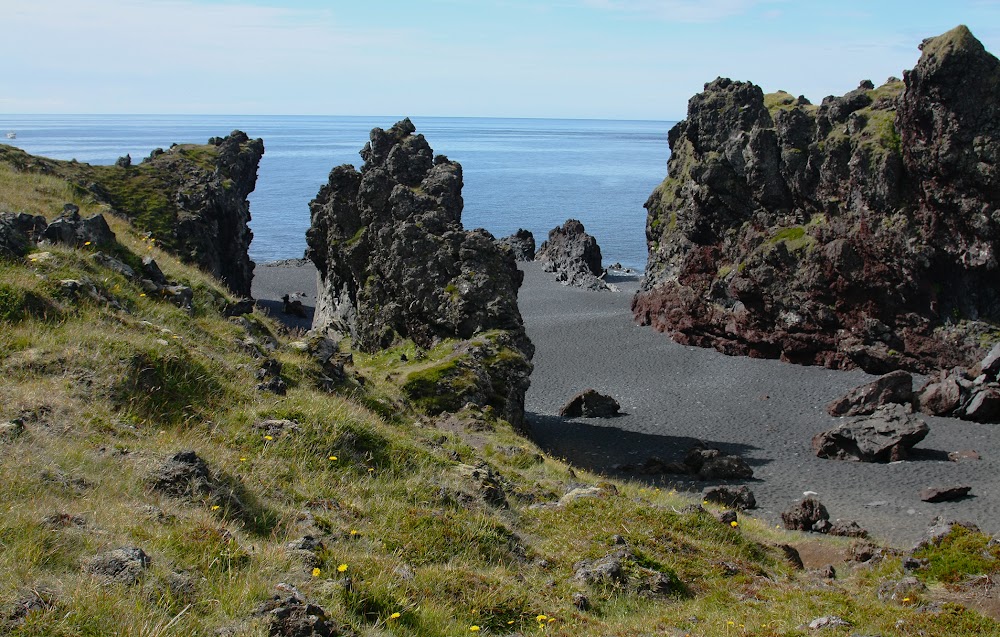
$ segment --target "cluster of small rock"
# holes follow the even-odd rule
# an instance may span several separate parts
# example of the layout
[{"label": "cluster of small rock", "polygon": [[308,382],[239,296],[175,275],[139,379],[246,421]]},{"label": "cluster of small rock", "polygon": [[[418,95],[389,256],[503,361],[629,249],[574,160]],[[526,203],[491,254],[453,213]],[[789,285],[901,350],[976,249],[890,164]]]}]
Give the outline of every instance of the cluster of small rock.
[{"label": "cluster of small rock", "polygon": [[[0,256],[11,258],[22,258],[36,247],[54,244],[66,245],[77,248],[115,249],[116,237],[101,214],[85,218],[81,217],[79,207],[74,204],[66,204],[61,214],[49,224],[44,217],[18,213],[0,213]],[[99,266],[112,270],[139,284],[147,294],[163,298],[188,311],[192,310],[193,292],[191,288],[168,280],[152,257],[146,255],[142,260],[142,271],[138,272],[120,260],[97,250],[91,257]],[[90,280],[65,279],[60,282],[63,289],[72,296],[83,295],[121,309],[117,301],[102,291]],[[34,260],[43,261],[52,257],[49,253],[42,252],[31,256]]]},{"label": "cluster of small rock", "polygon": [[837,520],[831,524],[828,510],[814,497],[806,497],[780,514],[785,528],[789,530],[807,531],[847,537],[864,538],[868,536],[867,531],[862,528],[854,521]]}]

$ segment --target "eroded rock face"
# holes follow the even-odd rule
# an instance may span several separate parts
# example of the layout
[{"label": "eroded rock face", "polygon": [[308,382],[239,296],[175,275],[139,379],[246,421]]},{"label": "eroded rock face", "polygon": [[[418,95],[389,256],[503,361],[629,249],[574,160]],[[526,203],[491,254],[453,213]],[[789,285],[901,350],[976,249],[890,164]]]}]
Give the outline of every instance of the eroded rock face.
[{"label": "eroded rock face", "polygon": [[1000,64],[963,26],[924,42],[919,63],[900,80],[893,78],[877,90],[869,81],[842,97],[827,97],[818,107],[786,93],[766,95],[753,84],[718,78],[690,100],[687,118],[670,130],[669,176],[646,201],[649,259],[643,286],[632,302],[637,321],[667,332],[680,343],[716,348],[721,352],[882,373],[901,368],[924,372],[971,363],[982,356],[979,336],[1000,320],[1000,280],[996,255],[1000,242],[997,195],[1000,184]]},{"label": "eroded rock face", "polygon": [[[360,171],[349,165],[336,167],[312,203],[307,255],[318,268],[318,296],[312,329],[338,337],[350,335],[354,347],[370,353],[409,340],[426,349],[446,339],[470,340],[465,357],[457,355],[407,381],[408,392],[415,398],[426,398],[431,411],[454,411],[468,400],[480,406],[491,405],[514,424],[521,424],[533,348],[526,335],[517,303],[517,291],[523,278],[511,252],[499,248],[486,230],[465,230],[462,225],[462,166],[440,155],[435,157],[425,139],[407,118],[387,130],[374,129],[361,155],[365,162]],[[463,396],[445,389],[449,381]]]}]

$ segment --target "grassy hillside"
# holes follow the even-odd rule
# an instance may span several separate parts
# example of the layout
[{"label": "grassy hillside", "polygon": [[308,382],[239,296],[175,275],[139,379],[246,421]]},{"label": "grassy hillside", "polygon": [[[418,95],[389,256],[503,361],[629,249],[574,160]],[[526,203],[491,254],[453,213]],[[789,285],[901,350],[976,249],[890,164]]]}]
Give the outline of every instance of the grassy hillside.
[{"label": "grassy hillside", "polygon": [[[586,474],[548,456],[489,413],[468,412],[431,418],[406,401],[405,380],[449,357],[447,346],[424,353],[410,345],[375,356],[355,355],[344,379],[332,385],[303,334],[289,334],[261,315],[227,318],[222,310],[232,299],[220,283],[175,259],[120,217],[107,216],[118,244],[101,250],[130,265],[151,254],[167,277],[195,291],[191,311],[168,302],[94,259],[96,248],[43,245],[23,258],[0,260],[0,573],[0,633],[19,635],[293,635],[291,624],[313,625],[317,634],[400,635],[807,635],[811,620],[836,615],[853,626],[824,628],[823,635],[1000,635],[996,621],[953,602],[972,603],[985,575],[998,571],[1000,552],[981,535],[960,530],[924,555],[930,566],[916,572],[928,588],[904,587],[894,600],[888,589],[903,578],[902,556],[841,564],[851,542],[782,533],[741,515],[735,524],[719,522],[716,509],[679,494]],[[0,162],[0,210],[56,216],[65,202],[76,202],[84,215],[107,212],[56,177],[25,173]],[[836,580],[791,566],[779,544],[794,543],[839,565]],[[280,362],[286,395],[259,390],[258,372],[269,358]],[[168,461],[181,451],[194,451],[208,470],[184,473],[182,460]],[[122,547],[141,549],[146,558],[124,564],[135,551],[105,555]],[[591,579],[574,576],[583,560],[592,561]],[[266,603],[275,595],[316,605]]]}]

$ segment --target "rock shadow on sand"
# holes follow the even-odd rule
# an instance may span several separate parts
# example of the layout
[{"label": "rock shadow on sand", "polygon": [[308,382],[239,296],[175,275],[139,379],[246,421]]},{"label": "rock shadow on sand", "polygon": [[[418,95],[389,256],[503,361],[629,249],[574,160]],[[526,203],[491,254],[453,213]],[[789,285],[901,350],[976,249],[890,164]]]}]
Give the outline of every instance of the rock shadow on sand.
[{"label": "rock shadow on sand", "polygon": [[529,437],[547,454],[564,460],[573,466],[599,474],[631,479],[653,485],[670,485],[681,490],[699,491],[705,486],[730,482],[754,482],[755,478],[734,480],[697,480],[693,475],[668,473],[642,473],[640,467],[651,457],[667,463],[683,461],[689,450],[701,444],[709,448],[716,448],[726,454],[738,456],[754,467],[768,464],[770,460],[750,456],[757,448],[749,445],[700,439],[688,436],[654,435],[623,430],[612,426],[603,426],[565,417],[528,413],[526,419],[529,425]]}]

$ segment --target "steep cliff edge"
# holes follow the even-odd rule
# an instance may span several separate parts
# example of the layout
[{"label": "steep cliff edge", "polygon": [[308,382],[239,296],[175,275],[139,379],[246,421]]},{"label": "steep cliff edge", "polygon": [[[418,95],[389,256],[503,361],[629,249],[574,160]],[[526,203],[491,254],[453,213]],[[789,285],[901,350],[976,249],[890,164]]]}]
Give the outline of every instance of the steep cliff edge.
[{"label": "steep cliff edge", "polygon": [[925,371],[976,362],[995,336],[1000,316],[1000,280],[996,255],[1000,244],[1000,64],[963,25],[921,44],[922,56],[914,69],[876,89],[868,80],[842,97],[828,97],[818,106],[785,93],[765,95],[756,85],[719,78],[690,100],[687,118],[670,130],[668,176],[646,201],[649,259],[643,287],[632,301],[636,320],[671,334],[680,343],[717,348],[726,353],[880,372],[901,368]]},{"label": "steep cliff edge", "polygon": [[369,354],[410,341],[425,351],[453,339],[465,341],[442,361],[409,371],[403,388],[432,412],[455,411],[467,402],[497,408],[510,422],[521,425],[533,347],[527,337],[516,301],[523,275],[517,268],[511,251],[499,249],[486,230],[465,231],[460,220],[463,207],[461,165],[440,155],[435,158],[428,143],[407,118],[387,130],[375,128],[361,154],[365,163],[360,171],[349,165],[335,167],[312,203],[307,255],[318,268],[317,305],[313,329],[352,339],[352,347]]},{"label": "steep cliff edge", "polygon": [[248,225],[250,218],[248,195],[255,189],[258,165],[265,149],[261,139],[251,139],[240,130],[226,137],[210,139],[207,145],[185,144],[175,145],[166,151],[158,149],[138,165],[125,156],[115,166],[98,166],[72,161],[59,161],[30,155],[12,147],[0,145],[0,160],[23,172],[51,175],[67,180],[87,196],[110,206],[114,213],[129,219],[135,226],[148,232],[155,242],[187,263],[197,266],[221,280],[235,294],[249,298],[254,265],[247,254],[253,235]]}]

